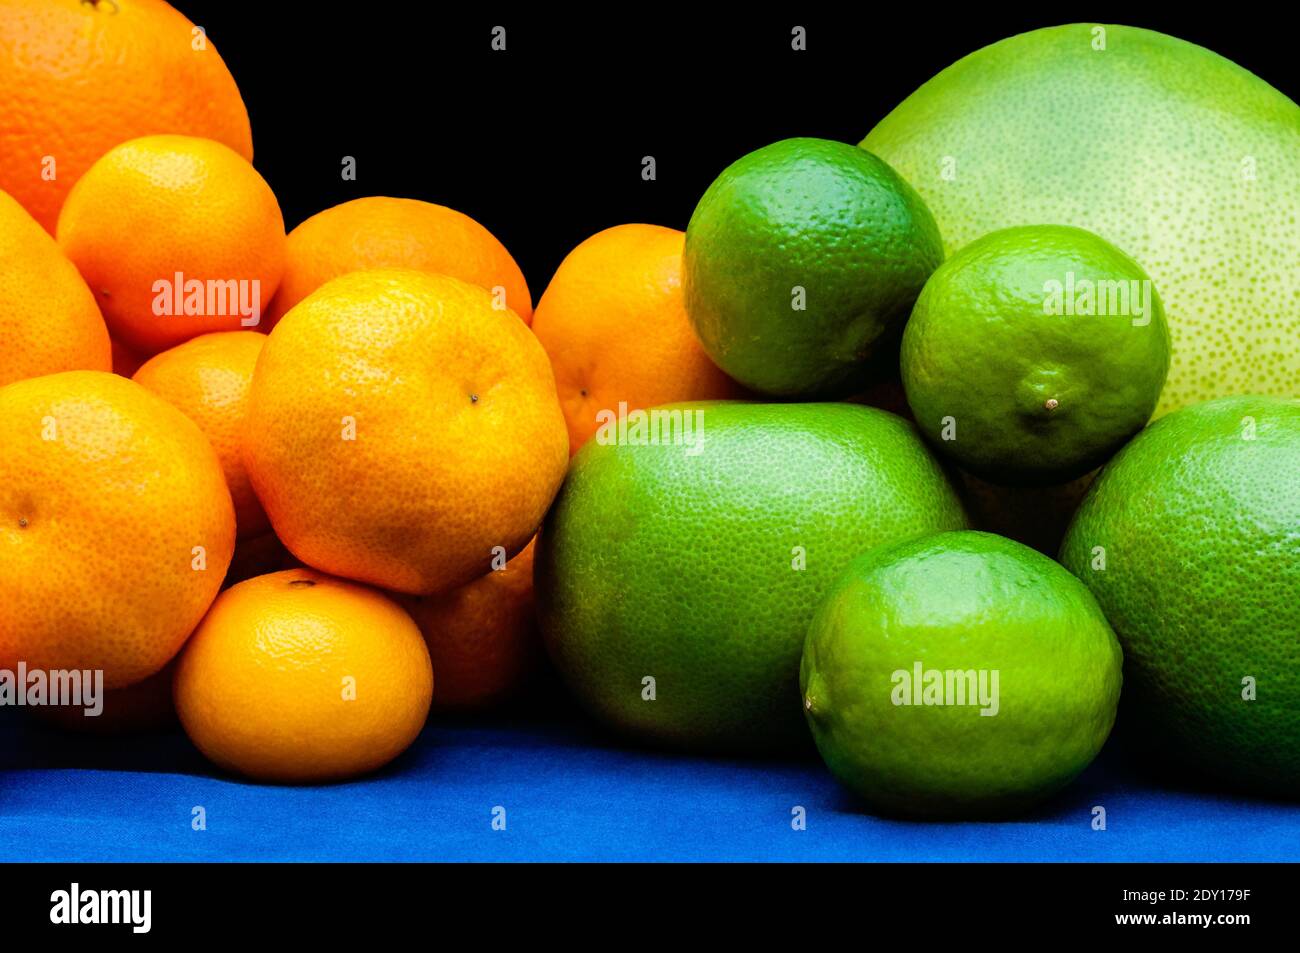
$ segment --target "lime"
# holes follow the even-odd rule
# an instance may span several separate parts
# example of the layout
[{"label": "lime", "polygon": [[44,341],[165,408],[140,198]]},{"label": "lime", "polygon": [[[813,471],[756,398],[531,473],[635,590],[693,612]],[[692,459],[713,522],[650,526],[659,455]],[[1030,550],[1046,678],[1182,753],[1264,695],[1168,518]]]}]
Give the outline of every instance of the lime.
[{"label": "lime", "polygon": [[833,774],[872,808],[886,814],[932,817],[1004,816],[1021,812],[1065,786],[1094,759],[1112,728],[1121,684],[1122,653],[1114,634],[1090,592],[1058,564],[1031,549],[993,534],[962,530],[881,546],[855,559],[829,591],[811,622],[800,673],[806,715],[819,751]]},{"label": "lime", "polygon": [[1067,482],[1097,467],[1146,424],[1156,406],[1169,364],[1169,340],[1162,307],[1151,282],[1133,259],[1089,231],[1065,226],[1023,226],[996,231],[966,246],[934,272],[918,299],[903,336],[900,363],[906,393],[919,427],[941,451],[975,474],[999,483],[1044,485]]},{"label": "lime", "polygon": [[1239,785],[1290,796],[1300,795],[1300,400],[1240,395],[1192,405],[1161,418],[1126,446],[1102,471],[1079,508],[1062,546],[1061,561],[1093,591],[1125,647],[1129,675],[1123,719],[1160,751],[1189,766]]},{"label": "lime", "polygon": [[1035,30],[981,48],[934,76],[883,119],[861,144],[887,161],[920,192],[936,218],[950,254],[991,231],[1010,226],[1052,223],[1086,227],[1124,250],[1140,263],[1161,291],[1170,326],[1173,360],[1156,414],[1213,397],[1244,393],[1300,394],[1300,201],[1300,106],[1262,79],[1204,47],[1149,30],[1119,25],[1081,23]]},{"label": "lime", "polygon": [[701,198],[688,224],[683,263],[683,279],[689,316],[706,353],[730,376],[757,391],[778,396],[843,395],[866,383],[864,367],[879,342],[902,325],[925,280],[942,259],[942,241],[924,202],[885,162],[849,144],[798,137],[768,145],[737,160],[720,174]]},{"label": "lime", "polygon": [[646,423],[636,437],[632,417],[616,442],[589,441],[579,453],[542,530],[536,557],[536,590],[545,641],[557,668],[578,700],[605,723],[636,738],[673,746],[738,750],[786,749],[809,742],[798,704],[797,675],[803,640],[817,599],[854,555],[880,542],[966,526],[961,506],[940,467],[910,423],[881,410],[844,404],[705,403],[655,409],[691,423],[693,443],[678,442]]}]

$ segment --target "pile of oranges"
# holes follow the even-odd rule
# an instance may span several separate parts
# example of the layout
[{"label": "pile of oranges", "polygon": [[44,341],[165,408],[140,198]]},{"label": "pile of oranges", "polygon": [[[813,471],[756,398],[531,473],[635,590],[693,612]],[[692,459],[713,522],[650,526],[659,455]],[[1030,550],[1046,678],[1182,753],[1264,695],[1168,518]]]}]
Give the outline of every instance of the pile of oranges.
[{"label": "pile of oranges", "polygon": [[161,0],[0,0],[0,669],[101,671],[109,694],[99,720],[59,713],[65,724],[124,729],[154,724],[175,712],[195,745],[218,766],[258,779],[301,783],[353,776],[385,764],[413,742],[432,708],[485,707],[507,696],[528,678],[539,656],[532,605],[532,541],[578,447],[593,435],[600,410],[739,394],[697,347],[686,317],[680,283],[681,231],[627,224],[594,235],[569,254],[536,306],[512,256],[486,228],[463,214],[425,201],[363,197],[313,215],[287,235],[275,194],[253,167],[249,120],[235,83],[207,36]]}]

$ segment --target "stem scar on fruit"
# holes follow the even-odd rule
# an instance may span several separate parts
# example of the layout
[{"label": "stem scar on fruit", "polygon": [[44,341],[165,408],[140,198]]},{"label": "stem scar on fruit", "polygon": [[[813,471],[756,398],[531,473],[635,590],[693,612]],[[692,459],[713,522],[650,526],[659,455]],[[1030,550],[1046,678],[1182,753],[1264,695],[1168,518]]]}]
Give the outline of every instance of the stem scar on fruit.
[{"label": "stem scar on fruit", "polygon": [[469,396],[472,403],[477,403],[479,399],[478,395],[472,392]]},{"label": "stem scar on fruit", "polygon": [[1045,401],[1044,407],[1049,411],[1054,410],[1059,406],[1059,401],[1055,398],[1050,398]]},{"label": "stem scar on fruit", "polygon": [[316,584],[314,580],[306,579],[296,579],[289,582],[289,586],[295,588],[312,587]]}]

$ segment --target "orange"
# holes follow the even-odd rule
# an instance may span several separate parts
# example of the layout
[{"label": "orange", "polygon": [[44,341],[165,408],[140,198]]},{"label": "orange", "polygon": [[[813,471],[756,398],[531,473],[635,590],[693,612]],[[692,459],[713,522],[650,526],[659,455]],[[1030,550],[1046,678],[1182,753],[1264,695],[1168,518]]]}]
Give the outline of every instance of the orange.
[{"label": "orange", "polygon": [[126,687],[158,671],[173,657],[215,598],[235,546],[234,511],[217,455],[199,428],[177,409],[132,381],[107,372],[75,371],[20,381],[0,389],[0,668],[25,660],[31,669],[102,669],[107,688]]},{"label": "orange", "polygon": [[259,780],[298,783],[337,780],[373,771],[394,759],[414,741],[426,720],[433,688],[433,673],[425,644],[412,620],[393,600],[371,589],[302,568],[249,579],[222,593],[180,656],[174,686],[176,708],[187,734],[202,753],[219,766]]},{"label": "orange", "polygon": [[109,370],[111,363],[108,333],[92,294],[71,262],[65,258],[49,235],[8,195],[0,191],[0,386],[20,379],[68,370]]},{"label": "orange", "polygon": [[135,381],[171,403],[196,422],[212,444],[222,464],[235,509],[238,539],[242,540],[268,532],[270,525],[249,481],[241,456],[241,431],[247,408],[248,391],[257,359],[267,338],[262,334],[250,331],[233,331],[203,335],[161,353],[144,363],[132,377]]},{"label": "orange", "polygon": [[268,329],[303,298],[330,279],[352,271],[394,267],[443,273],[489,290],[502,289],[500,301],[528,324],[533,316],[531,296],[523,274],[506,248],[480,223],[456,210],[424,201],[376,196],[349,201],[317,213],[294,228],[288,238],[286,265],[280,289],[268,312]]},{"label": "orange", "polygon": [[248,116],[236,84],[211,41],[182,15],[159,0],[0,0],[0,187],[14,196],[51,234],[68,190],[101,155],[122,141],[159,132],[200,135],[221,141],[251,161],[252,145]]},{"label": "orange", "polygon": [[428,597],[409,597],[402,601],[423,633],[439,682],[433,705],[443,709],[465,709],[482,707],[503,698],[519,687],[533,670],[540,657],[540,643],[534,608],[533,581],[533,541],[500,568],[456,589]]},{"label": "orange", "polygon": [[547,355],[527,328],[509,311],[495,309],[490,292],[448,276],[402,269],[353,272],[327,283],[292,309],[270,334],[254,372],[244,433],[244,459],[250,478],[278,536],[295,556],[316,569],[404,593],[425,595],[469,582],[490,570],[494,547],[504,547],[507,558],[522,549],[535,532],[563,478],[569,456],[564,424]]},{"label": "orange", "polygon": [[253,328],[279,285],[285,254],[284,226],[278,203],[269,186],[244,158],[216,141],[167,134],[141,138],[116,146],[94,163],[68,195],[58,220],[57,239],[96,295],[111,334],[129,348],[151,355],[202,333]]},{"label": "orange", "polygon": [[618,415],[620,403],[626,403],[628,411],[679,401],[743,396],[742,389],[712,363],[698,344],[686,313],[680,277],[684,232],[655,225],[627,224],[600,231],[577,246],[561,263],[537,307],[532,327],[551,359],[574,454],[598,429],[602,412]]}]

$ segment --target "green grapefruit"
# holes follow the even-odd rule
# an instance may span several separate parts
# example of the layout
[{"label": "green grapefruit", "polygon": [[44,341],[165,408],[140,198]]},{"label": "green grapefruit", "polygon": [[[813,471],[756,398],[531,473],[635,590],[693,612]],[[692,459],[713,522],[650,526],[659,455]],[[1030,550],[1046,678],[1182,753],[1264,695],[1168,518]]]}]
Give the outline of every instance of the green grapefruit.
[{"label": "green grapefruit", "polygon": [[579,452],[542,529],[536,557],[536,588],[543,633],[556,667],[579,701],[605,723],[637,738],[672,746],[720,750],[787,749],[807,740],[796,681],[802,645],[816,601],[851,558],[878,543],[966,526],[963,510],[944,473],[911,424],[882,410],[845,404],[770,404],[707,402],[666,407],[703,421],[700,450],[668,441],[603,443],[600,434]]},{"label": "green grapefruit", "polygon": [[1300,794],[1300,400],[1240,395],[1202,403],[1166,415],[1137,436],[1104,467],[1079,507],[1062,546],[1061,561],[1092,590],[1121,640],[1126,656],[1125,722],[1131,721],[1148,742],[1187,765],[1246,787],[1294,796]]}]

